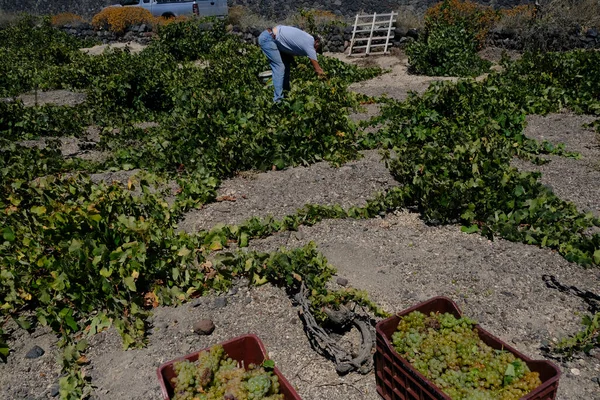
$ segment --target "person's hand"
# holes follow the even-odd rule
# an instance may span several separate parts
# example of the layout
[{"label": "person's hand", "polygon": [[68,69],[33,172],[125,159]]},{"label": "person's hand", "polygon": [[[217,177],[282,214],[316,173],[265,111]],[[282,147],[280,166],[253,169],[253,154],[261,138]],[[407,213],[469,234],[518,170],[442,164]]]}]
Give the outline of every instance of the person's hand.
[{"label": "person's hand", "polygon": [[322,70],[318,70],[320,71],[317,71],[318,78],[321,80],[326,80],[328,79],[327,74]]}]

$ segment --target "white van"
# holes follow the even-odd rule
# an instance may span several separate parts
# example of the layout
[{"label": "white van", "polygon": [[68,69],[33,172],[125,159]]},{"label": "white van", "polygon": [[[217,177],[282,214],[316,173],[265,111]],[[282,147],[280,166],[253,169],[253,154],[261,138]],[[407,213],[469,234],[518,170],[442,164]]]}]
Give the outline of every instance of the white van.
[{"label": "white van", "polygon": [[201,16],[226,16],[228,12],[227,0],[195,0],[191,1],[185,0],[121,0],[120,6],[135,6],[144,8],[150,11],[154,16],[173,17],[184,15],[190,15],[195,14]]}]

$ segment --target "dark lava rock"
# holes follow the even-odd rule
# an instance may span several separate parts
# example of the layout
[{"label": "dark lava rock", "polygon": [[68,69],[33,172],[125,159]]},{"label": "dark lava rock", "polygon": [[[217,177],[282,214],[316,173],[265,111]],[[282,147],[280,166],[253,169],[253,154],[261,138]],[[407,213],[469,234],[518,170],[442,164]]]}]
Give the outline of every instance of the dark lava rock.
[{"label": "dark lava rock", "polygon": [[224,297],[219,297],[215,299],[214,303],[214,307],[217,308],[222,308],[226,307],[228,303],[226,298]]},{"label": "dark lava rock", "polygon": [[407,37],[412,37],[414,39],[418,39],[418,30],[413,28],[412,28],[408,30],[406,34]]},{"label": "dark lava rock", "polygon": [[338,285],[343,286],[347,286],[349,282],[348,279],[340,277],[338,277],[336,281]]},{"label": "dark lava rock", "polygon": [[45,353],[45,351],[40,347],[36,345],[30,350],[29,350],[25,356],[25,358],[30,359],[35,359],[40,357],[44,355]]},{"label": "dark lava rock", "polygon": [[201,320],[197,322],[193,325],[193,328],[194,332],[200,335],[208,335],[212,334],[215,328],[215,326],[212,320],[205,319],[207,320]]}]

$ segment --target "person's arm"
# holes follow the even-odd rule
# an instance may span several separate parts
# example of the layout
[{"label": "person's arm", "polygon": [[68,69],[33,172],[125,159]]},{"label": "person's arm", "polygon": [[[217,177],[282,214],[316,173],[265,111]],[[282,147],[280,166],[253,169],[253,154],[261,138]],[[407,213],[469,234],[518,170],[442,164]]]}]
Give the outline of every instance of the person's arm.
[{"label": "person's arm", "polygon": [[325,74],[323,70],[316,59],[312,59],[310,60],[313,67],[318,76],[321,77],[325,76]]}]

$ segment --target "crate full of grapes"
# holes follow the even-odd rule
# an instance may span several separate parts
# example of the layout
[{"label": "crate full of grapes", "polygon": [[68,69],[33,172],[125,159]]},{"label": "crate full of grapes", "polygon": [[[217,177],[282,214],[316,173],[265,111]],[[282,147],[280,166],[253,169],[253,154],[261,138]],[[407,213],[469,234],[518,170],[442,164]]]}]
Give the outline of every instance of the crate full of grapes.
[{"label": "crate full of grapes", "polygon": [[377,391],[385,400],[426,400],[433,399],[456,400],[476,399],[497,400],[555,400],[560,375],[560,371],[552,362],[532,360],[484,330],[473,321],[463,316],[455,303],[446,297],[435,297],[378,323],[376,327],[377,339],[375,360]]},{"label": "crate full of grapes", "polygon": [[291,385],[267,357],[267,353],[260,339],[254,335],[244,335],[214,346],[162,364],[157,371],[164,400],[181,400],[186,399],[211,400],[215,399],[236,400],[245,399],[268,400],[302,400]]}]

